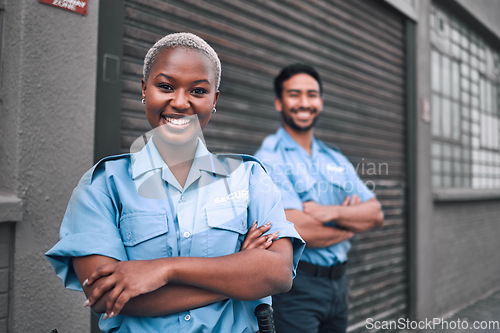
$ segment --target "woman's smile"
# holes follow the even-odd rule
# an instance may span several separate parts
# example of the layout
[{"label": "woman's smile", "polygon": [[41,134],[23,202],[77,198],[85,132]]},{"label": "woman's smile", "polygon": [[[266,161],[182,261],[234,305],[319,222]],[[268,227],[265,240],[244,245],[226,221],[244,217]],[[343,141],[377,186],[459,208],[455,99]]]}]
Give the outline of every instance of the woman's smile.
[{"label": "woman's smile", "polygon": [[167,126],[169,130],[177,131],[177,132],[186,130],[193,122],[195,120],[196,116],[192,116],[175,114],[162,114],[161,117],[164,121],[164,125],[166,125]]}]

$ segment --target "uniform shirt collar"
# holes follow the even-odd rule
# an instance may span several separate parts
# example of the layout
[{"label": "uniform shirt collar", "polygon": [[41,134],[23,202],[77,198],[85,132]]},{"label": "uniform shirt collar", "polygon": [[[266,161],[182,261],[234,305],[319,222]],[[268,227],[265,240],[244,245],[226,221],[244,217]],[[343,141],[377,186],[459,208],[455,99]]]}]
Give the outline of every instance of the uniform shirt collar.
[{"label": "uniform shirt collar", "polygon": [[209,173],[213,173],[224,176],[229,176],[228,170],[221,161],[217,158],[213,154],[209,152],[204,143],[200,138],[198,144],[193,164],[192,169],[198,170],[205,171]]},{"label": "uniform shirt collar", "polygon": [[[280,127],[277,132],[278,137],[281,139],[280,141],[284,148],[288,150],[304,150],[286,131],[283,127]],[[325,151],[325,148],[323,144],[318,140],[314,137],[313,136],[311,151],[314,156],[316,152]]]},{"label": "uniform shirt collar", "polygon": [[166,165],[153,142],[152,137],[151,137],[144,147],[138,152],[132,155],[132,179],[135,179],[150,171],[157,169],[161,169]]},{"label": "uniform shirt collar", "polygon": [[277,132],[278,137],[280,138],[280,142],[283,147],[284,148],[290,150],[294,150],[300,147],[297,143],[286,131],[283,127],[280,127]]},{"label": "uniform shirt collar", "polygon": [[[135,179],[153,170],[157,169],[168,170],[168,173],[171,173],[169,168],[162,158],[151,137],[145,146],[137,153],[133,154],[132,161],[132,178]],[[210,153],[201,139],[199,139],[193,163],[191,168],[190,173],[195,172],[199,177],[199,172],[200,170],[224,176],[228,176],[228,172],[226,168],[214,155]]]}]

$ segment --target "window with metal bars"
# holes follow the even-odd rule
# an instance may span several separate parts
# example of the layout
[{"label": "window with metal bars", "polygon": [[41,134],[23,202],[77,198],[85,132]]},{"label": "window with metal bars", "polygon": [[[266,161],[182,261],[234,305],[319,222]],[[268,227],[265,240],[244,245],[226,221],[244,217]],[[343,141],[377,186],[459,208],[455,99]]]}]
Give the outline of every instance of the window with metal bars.
[{"label": "window with metal bars", "polygon": [[432,164],[433,184],[434,188],[470,188],[477,189],[500,188],[500,112],[499,108],[500,66],[500,52],[485,41],[482,37],[457,18],[438,7],[433,6],[431,12],[431,52],[432,122]]}]

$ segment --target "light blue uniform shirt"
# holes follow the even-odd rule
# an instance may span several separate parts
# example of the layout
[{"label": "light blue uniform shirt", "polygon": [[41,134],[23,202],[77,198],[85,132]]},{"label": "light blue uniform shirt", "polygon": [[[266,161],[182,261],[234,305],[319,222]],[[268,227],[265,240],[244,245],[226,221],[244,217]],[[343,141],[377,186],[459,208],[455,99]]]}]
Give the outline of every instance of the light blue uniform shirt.
[{"label": "light blue uniform shirt", "polygon": [[[266,167],[273,180],[281,191],[284,209],[294,209],[302,211],[304,202],[313,201],[321,205],[341,205],[346,196],[357,194],[363,202],[375,197],[358,176],[352,165],[344,155],[328,147],[322,142],[314,138],[312,144],[310,156],[282,127],[276,133],[267,137],[255,155]],[[306,248],[303,252],[301,260],[314,264],[324,266],[331,266],[347,261],[347,254],[350,248],[350,241],[345,241],[325,248]]]},{"label": "light blue uniform shirt", "polygon": [[[179,184],[160,156],[152,140],[138,153],[108,157],[98,163],[84,175],[75,189],[68,205],[60,230],[60,241],[46,254],[58,275],[69,289],[82,290],[71,262],[71,258],[96,254],[111,257],[121,261],[132,260],[146,260],[174,256],[213,257],[231,254],[239,251],[245,235],[255,219],[261,225],[272,220],[270,233],[279,230],[279,238],[291,237],[294,251],[293,264],[294,272],[304,246],[303,242],[291,223],[287,221],[280,200],[280,193],[260,164],[251,157],[235,155],[212,155],[200,141],[184,189]],[[136,317],[122,315],[98,322],[102,332],[256,332],[258,328],[253,311],[257,305],[264,302],[270,303],[270,297],[254,301],[242,301],[230,299],[188,311],[160,317]]]}]

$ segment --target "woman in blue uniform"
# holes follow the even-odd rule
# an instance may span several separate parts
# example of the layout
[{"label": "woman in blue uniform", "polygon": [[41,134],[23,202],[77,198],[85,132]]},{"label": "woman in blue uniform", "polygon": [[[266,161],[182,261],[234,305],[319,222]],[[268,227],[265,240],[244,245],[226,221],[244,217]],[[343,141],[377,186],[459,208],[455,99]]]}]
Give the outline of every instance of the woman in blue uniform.
[{"label": "woman in blue uniform", "polygon": [[147,118],[153,130],[142,137],[142,148],[134,153],[110,157],[99,162],[82,177],[71,198],[61,226],[60,241],[46,254],[67,288],[84,291],[93,310],[101,314],[100,329],[105,332],[256,332],[257,324],[253,311],[257,304],[270,301],[269,295],[289,290],[304,243],[291,224],[286,220],[278,191],[258,161],[249,156],[213,155],[205,147],[201,133],[213,113],[219,96],[220,62],[216,53],[203,39],[188,33],[166,35],[151,48],[145,58],[142,96]]}]

